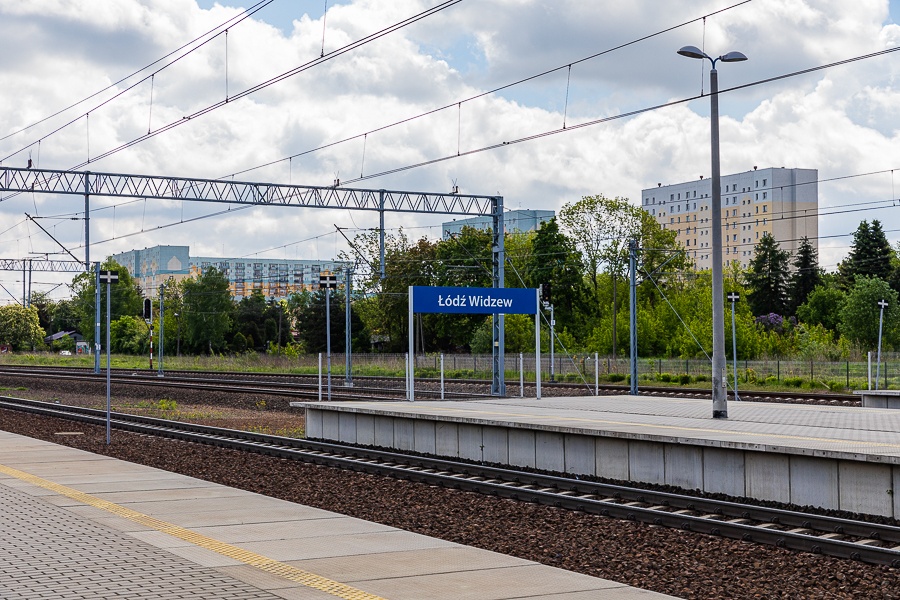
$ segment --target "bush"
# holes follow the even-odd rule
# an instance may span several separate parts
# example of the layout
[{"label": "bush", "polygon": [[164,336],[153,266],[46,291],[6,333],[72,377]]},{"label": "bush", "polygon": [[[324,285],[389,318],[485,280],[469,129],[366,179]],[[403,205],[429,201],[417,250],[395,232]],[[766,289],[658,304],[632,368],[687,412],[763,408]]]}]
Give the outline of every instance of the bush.
[{"label": "bush", "polygon": [[690,375],[688,374],[682,374],[678,376],[678,382],[683,385],[691,383],[692,379]]},{"label": "bush", "polygon": [[803,379],[800,377],[788,377],[783,380],[784,385],[791,387],[795,387],[799,388],[803,383]]},{"label": "bush", "polygon": [[711,378],[707,375],[698,375],[694,377],[694,381],[699,382],[709,382]]},{"label": "bush", "polygon": [[751,368],[746,368],[744,374],[744,381],[748,383],[757,383],[757,375],[755,371]]},{"label": "bush", "polygon": [[616,373],[612,373],[608,375],[608,380],[611,382],[620,382],[626,379],[625,375],[624,374]]},{"label": "bush", "polygon": [[665,382],[667,383],[672,381],[672,375],[668,373],[662,373],[657,376],[658,381]]},{"label": "bush", "polygon": [[766,378],[764,382],[767,385],[774,385],[778,383],[776,376],[772,375],[771,375],[767,377]]}]

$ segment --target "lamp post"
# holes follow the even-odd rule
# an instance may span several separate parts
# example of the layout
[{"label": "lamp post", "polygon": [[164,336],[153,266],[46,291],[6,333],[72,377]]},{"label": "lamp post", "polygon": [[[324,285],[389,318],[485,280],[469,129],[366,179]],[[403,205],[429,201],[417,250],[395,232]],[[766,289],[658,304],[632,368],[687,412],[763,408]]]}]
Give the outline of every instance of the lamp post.
[{"label": "lamp post", "polygon": [[738,62],[747,60],[746,56],[739,52],[730,52],[716,58],[711,57],[695,46],[685,46],[678,50],[679,55],[697,59],[708,59],[711,63],[710,77],[711,159],[711,194],[712,264],[712,330],[713,334],[712,379],[713,418],[727,418],[726,364],[725,357],[724,315],[722,245],[721,214],[721,195],[719,147],[718,98],[718,87],[716,62]]}]

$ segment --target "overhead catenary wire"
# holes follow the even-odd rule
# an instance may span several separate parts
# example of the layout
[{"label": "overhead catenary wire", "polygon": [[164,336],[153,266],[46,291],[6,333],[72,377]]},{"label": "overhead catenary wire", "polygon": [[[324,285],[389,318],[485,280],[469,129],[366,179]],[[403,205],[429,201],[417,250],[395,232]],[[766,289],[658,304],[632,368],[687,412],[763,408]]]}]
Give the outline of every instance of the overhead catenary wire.
[{"label": "overhead catenary wire", "polygon": [[[184,116],[180,119],[157,128],[149,133],[138,137],[96,155],[91,162],[96,162],[115,154],[212,112],[227,104],[251,95],[314,67],[381,38],[444,10],[464,0],[446,0],[433,7],[361,38],[327,54],[261,82],[231,96],[228,102],[221,100]],[[69,170],[76,170],[89,164],[85,162],[72,166]]]},{"label": "overhead catenary wire", "polygon": [[[529,134],[465,151],[458,155],[446,155],[370,174],[364,177],[343,182],[349,184],[406,171],[447,161],[462,156],[469,156],[496,149],[503,148],[581,129],[640,115],[646,113],[688,103],[703,98],[703,96],[695,95],[588,121],[572,125],[565,129],[560,128]],[[725,94],[810,73],[890,54],[900,50],[900,46],[822,65],[767,78],[736,86],[719,90],[718,95]]]},{"label": "overhead catenary wire", "polygon": [[[220,34],[222,29],[236,25],[271,4],[274,0],[261,0],[249,8],[193,39],[158,59],[103,88],[70,105],[26,126],[0,137],[0,142],[29,130],[86,102],[116,87],[184,50],[189,50],[153,72],[149,77],[169,67],[195,51]],[[60,127],[42,136],[37,141],[32,142],[0,160],[2,162],[62,130],[81,119],[86,114],[103,106],[147,80],[147,76],[136,83],[127,87],[105,101],[72,119]]]},{"label": "overhead catenary wire", "polygon": [[[730,6],[708,13],[702,17],[697,17],[641,37],[573,61],[569,63],[549,69],[540,72],[451,103],[360,133],[304,151],[235,172],[229,175],[225,175],[219,178],[226,178],[274,165],[289,159],[309,154],[351,141],[360,137],[382,131],[420,119],[454,107],[458,107],[458,136],[461,129],[461,105],[545,76],[584,62],[589,61],[678,29],[697,22],[702,18],[723,13],[753,1],[743,0]],[[458,139],[457,155],[459,155],[460,144]]]}]

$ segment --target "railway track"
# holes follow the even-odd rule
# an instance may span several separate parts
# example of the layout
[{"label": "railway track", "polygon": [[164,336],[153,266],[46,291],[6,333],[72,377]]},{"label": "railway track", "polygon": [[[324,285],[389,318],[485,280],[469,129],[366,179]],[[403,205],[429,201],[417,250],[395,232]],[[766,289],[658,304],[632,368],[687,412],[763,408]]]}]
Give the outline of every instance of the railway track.
[{"label": "railway track", "polygon": [[[266,394],[308,399],[318,399],[318,376],[280,373],[167,370],[163,378],[150,370],[112,369],[112,383],[153,387],[178,387],[197,390],[211,390],[247,394]],[[374,400],[390,401],[402,399],[405,394],[403,377],[355,376],[353,388],[345,387],[343,378],[333,376],[332,397],[333,401]],[[854,395],[813,392],[783,392],[751,390],[740,392],[740,400],[747,401],[859,406],[861,400]],[[0,376],[93,381],[106,377],[104,373],[97,375],[89,368],[66,367],[61,368],[0,366]],[[491,381],[474,379],[445,379],[445,398],[453,400],[468,398],[490,397]],[[709,389],[686,388],[671,386],[640,386],[641,395],[681,397],[709,398]],[[593,395],[595,386],[581,383],[559,382],[541,382],[544,396]],[[417,396],[435,399],[440,396],[437,379],[417,378]],[[629,394],[629,386],[603,383],[597,387],[601,395]],[[515,396],[519,394],[518,382],[508,382],[508,395]],[[534,385],[526,382],[525,395],[533,394]]]},{"label": "railway track", "polygon": [[[273,456],[518,500],[711,535],[900,568],[900,527],[833,517],[581,480],[547,474],[534,473],[342,445],[231,430],[124,414],[113,413],[112,426],[117,429]],[[0,407],[95,424],[105,424],[105,413],[97,410],[12,398],[0,398]]]}]

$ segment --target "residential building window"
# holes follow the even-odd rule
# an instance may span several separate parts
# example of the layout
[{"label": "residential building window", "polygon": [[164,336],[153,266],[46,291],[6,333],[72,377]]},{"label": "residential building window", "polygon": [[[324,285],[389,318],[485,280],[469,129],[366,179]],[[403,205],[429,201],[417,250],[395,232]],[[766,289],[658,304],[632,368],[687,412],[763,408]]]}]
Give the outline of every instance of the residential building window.
[{"label": "residential building window", "polygon": [[766,199],[767,197],[767,192],[763,192],[763,199]]},{"label": "residential building window", "polygon": [[766,213],[767,211],[767,205],[763,205],[763,213]]}]

